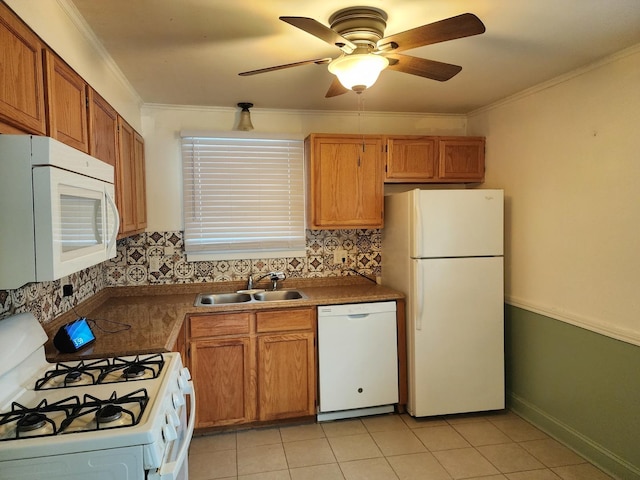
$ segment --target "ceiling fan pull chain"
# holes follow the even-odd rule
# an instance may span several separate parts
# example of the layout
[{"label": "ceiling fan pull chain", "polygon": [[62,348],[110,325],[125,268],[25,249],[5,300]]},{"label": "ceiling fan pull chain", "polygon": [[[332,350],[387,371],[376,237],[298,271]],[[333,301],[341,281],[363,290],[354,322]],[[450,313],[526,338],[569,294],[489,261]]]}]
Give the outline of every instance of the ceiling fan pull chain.
[{"label": "ceiling fan pull chain", "polygon": [[[357,95],[358,107],[358,129],[362,139],[362,152],[365,153],[365,139],[364,134],[362,131],[362,115],[364,112],[364,92],[360,93],[362,94]],[[358,166],[360,166],[360,157],[358,161]]]}]

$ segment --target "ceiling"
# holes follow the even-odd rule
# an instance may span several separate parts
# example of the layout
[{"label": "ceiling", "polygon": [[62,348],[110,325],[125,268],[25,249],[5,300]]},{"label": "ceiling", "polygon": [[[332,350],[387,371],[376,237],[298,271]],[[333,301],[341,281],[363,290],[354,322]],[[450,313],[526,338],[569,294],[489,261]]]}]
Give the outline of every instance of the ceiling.
[{"label": "ceiling", "polygon": [[334,77],[324,65],[313,64],[246,77],[237,76],[240,72],[310,59],[339,56],[339,49],[280,20],[279,16],[311,17],[328,26],[328,19],[333,12],[346,7],[363,5],[359,1],[339,0],[308,1],[292,0],[108,0],[71,0],[145,103],[233,107],[239,102],[251,102],[258,108],[328,110],[354,110],[361,108],[372,111],[447,113],[466,113],[590,63],[640,42],[640,0],[366,0],[364,4],[387,11],[386,36],[467,12],[476,14],[487,27],[484,34],[408,50],[402,53],[462,66],[462,71],[446,83],[394,71],[383,71],[376,84],[359,96],[353,92],[331,98],[324,97]]}]

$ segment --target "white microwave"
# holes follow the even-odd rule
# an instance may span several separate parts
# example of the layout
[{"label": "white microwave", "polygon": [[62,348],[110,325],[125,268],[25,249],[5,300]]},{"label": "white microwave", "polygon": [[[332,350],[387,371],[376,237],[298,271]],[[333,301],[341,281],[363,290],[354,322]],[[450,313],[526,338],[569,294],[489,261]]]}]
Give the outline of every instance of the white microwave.
[{"label": "white microwave", "polygon": [[114,170],[112,166],[49,137],[25,135],[0,135],[0,289],[14,289],[30,282],[53,281],[100,263],[116,255],[116,239],[119,226],[119,217],[114,198]]}]

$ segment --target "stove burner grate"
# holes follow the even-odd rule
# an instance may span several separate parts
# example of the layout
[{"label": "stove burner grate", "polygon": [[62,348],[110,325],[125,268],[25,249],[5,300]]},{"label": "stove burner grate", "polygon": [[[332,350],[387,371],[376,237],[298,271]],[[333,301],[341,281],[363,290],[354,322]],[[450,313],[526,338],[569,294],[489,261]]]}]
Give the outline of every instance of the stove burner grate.
[{"label": "stove burner grate", "polygon": [[46,371],[43,376],[35,382],[35,390],[41,390],[66,387],[81,383],[84,379],[84,384],[94,384],[98,383],[98,374],[110,365],[108,358],[95,361],[85,363],[84,360],[75,365],[69,365],[62,363],[57,363],[54,369]]},{"label": "stove burner grate", "polygon": [[[128,394],[118,397],[115,391],[108,399],[102,400],[91,395],[85,393],[83,403],[69,416],[63,421],[60,427],[60,433],[76,433],[82,431],[87,431],[126,427],[136,425],[139,423],[146,406],[149,400],[149,396],[146,389],[142,388]],[[72,427],[76,421],[84,421],[86,425],[93,425],[87,429],[75,430]],[[131,407],[138,405],[140,412],[136,415]],[[118,423],[115,421],[123,419]]]},{"label": "stove burner grate", "polygon": [[49,404],[46,399],[40,402],[36,407],[32,408],[26,407],[16,402],[12,403],[10,412],[0,414],[0,426],[9,427],[10,432],[12,426],[15,434],[11,436],[0,438],[0,441],[11,440],[29,437],[40,437],[57,435],[61,431],[56,422],[49,417],[48,414],[61,414],[65,418],[69,418],[72,414],[79,406],[81,402],[78,396],[71,396],[54,403]]},{"label": "stove burner grate", "polygon": [[143,356],[138,355],[132,360],[115,357],[111,359],[102,359],[91,362],[80,361],[78,364],[72,365],[61,363],[56,364],[55,368],[49,370],[43,374],[42,378],[38,379],[35,384],[35,390],[41,390],[79,386],[142,380],[157,378],[164,367],[164,359],[162,353]]}]

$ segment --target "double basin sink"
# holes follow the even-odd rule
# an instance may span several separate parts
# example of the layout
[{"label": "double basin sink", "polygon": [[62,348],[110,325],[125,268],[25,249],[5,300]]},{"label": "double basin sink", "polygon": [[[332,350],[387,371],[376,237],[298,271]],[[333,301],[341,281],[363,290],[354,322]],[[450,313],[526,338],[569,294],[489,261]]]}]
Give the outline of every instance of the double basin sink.
[{"label": "double basin sink", "polygon": [[237,304],[253,302],[288,301],[307,298],[305,294],[299,290],[275,290],[271,291],[242,292],[220,293],[202,293],[197,295],[194,306],[206,306],[226,304]]}]

